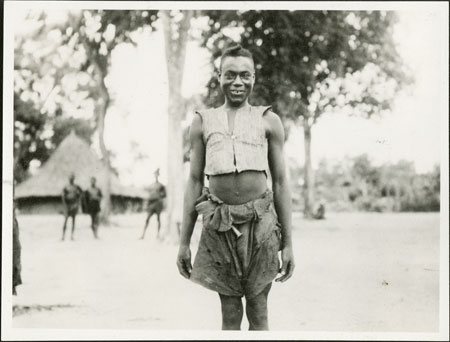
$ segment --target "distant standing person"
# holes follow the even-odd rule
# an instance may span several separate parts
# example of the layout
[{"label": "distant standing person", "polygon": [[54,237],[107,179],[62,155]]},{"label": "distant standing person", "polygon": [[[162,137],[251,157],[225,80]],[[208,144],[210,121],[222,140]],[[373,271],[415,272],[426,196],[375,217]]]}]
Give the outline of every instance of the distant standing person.
[{"label": "distant standing person", "polygon": [[92,176],[91,181],[91,185],[85,192],[85,199],[86,203],[87,211],[91,218],[91,227],[93,232],[96,239],[98,238],[98,230],[101,207],[102,192],[96,185],[96,178]]},{"label": "distant standing person", "polygon": [[64,187],[62,194],[62,200],[64,208],[64,217],[65,215],[63,228],[62,241],[63,241],[65,237],[66,226],[68,218],[71,217],[72,219],[72,224],[71,237],[72,241],[74,238],[75,222],[75,218],[78,212],[80,205],[82,195],[82,191],[81,187],[75,184],[75,175],[71,174],[69,177],[69,184]]},{"label": "distant standing person", "polygon": [[148,224],[151,217],[156,213],[158,224],[157,235],[159,239],[159,235],[161,226],[160,215],[163,209],[164,205],[164,200],[166,196],[166,189],[164,185],[159,182],[159,168],[154,173],[155,181],[150,187],[149,191],[150,193],[148,200],[147,211],[147,216],[144,228],[143,233],[140,239],[144,239]]}]

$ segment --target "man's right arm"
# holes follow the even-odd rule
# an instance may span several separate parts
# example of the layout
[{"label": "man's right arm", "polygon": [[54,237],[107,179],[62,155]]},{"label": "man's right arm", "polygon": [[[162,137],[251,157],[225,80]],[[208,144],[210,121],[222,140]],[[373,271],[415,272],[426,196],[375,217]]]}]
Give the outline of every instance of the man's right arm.
[{"label": "man's right arm", "polygon": [[191,155],[190,162],[190,171],[185,193],[184,197],[183,216],[182,228],[180,235],[180,245],[177,260],[177,264],[180,274],[186,278],[190,278],[190,273],[192,269],[191,261],[190,242],[198,214],[195,208],[195,201],[201,194],[204,184],[205,149],[202,132],[202,123],[200,115],[196,114],[193,119],[190,130]]}]

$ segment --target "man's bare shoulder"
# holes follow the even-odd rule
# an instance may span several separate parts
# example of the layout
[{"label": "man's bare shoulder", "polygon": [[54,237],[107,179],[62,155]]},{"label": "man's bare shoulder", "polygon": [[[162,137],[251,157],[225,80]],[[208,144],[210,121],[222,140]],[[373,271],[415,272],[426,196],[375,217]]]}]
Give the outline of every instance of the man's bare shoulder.
[{"label": "man's bare shoulder", "polygon": [[201,127],[202,120],[203,122],[202,115],[200,112],[196,111],[193,116],[191,124],[191,126],[196,125],[200,125]]},{"label": "man's bare shoulder", "polygon": [[197,111],[193,116],[189,131],[189,134],[191,142],[202,137],[203,135],[203,128],[202,121],[203,121],[201,116]]},{"label": "man's bare shoulder", "polygon": [[282,122],[279,115],[270,110],[268,110],[264,113],[263,117],[264,123],[265,121],[266,131],[270,137],[270,135],[275,135],[284,134],[284,131]]},{"label": "man's bare shoulder", "polygon": [[192,120],[190,130],[192,136],[192,133],[197,134],[202,132],[202,124],[203,120],[200,114],[196,112],[193,117]]},{"label": "man's bare shoulder", "polygon": [[265,111],[263,115],[264,120],[268,121],[270,123],[276,124],[281,123],[281,119],[280,119],[279,115],[278,115],[271,110],[269,109]]}]

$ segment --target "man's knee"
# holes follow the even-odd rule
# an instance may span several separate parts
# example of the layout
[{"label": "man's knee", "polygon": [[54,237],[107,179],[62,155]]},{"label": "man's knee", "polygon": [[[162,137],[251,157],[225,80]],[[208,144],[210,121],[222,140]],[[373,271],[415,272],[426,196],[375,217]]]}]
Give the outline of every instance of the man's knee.
[{"label": "man's knee", "polygon": [[222,321],[224,329],[240,329],[241,321],[242,323],[243,311],[242,300],[240,297],[236,297],[220,295],[222,312]]},{"label": "man's knee", "polygon": [[246,302],[247,313],[251,313],[257,311],[266,310],[267,308],[267,296],[266,296],[262,294],[249,299],[247,299]]},{"label": "man's knee", "polygon": [[246,313],[249,323],[249,330],[268,330],[268,322],[267,301],[265,297],[260,298],[251,300],[252,301],[247,301],[246,309]]},{"label": "man's knee", "polygon": [[250,325],[250,330],[268,330],[268,317],[267,302],[268,294],[271,288],[271,282],[257,295],[254,297],[246,299],[246,312]]}]

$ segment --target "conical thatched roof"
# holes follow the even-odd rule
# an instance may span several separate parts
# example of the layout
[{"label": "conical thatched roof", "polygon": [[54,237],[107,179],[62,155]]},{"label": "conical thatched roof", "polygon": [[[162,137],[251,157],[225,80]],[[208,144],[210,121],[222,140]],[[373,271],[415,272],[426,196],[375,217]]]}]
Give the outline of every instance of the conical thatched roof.
[{"label": "conical thatched roof", "polygon": [[[75,173],[75,183],[86,190],[90,185],[90,178],[94,176],[97,180],[97,186],[104,190],[106,169],[101,161],[91,149],[87,143],[81,139],[72,131],[61,143],[48,160],[44,163],[36,174],[18,185],[15,189],[15,198],[36,197],[48,197],[61,196],[62,189],[68,183],[68,179],[71,173]],[[145,194],[142,190],[122,186],[117,176],[110,171],[111,189],[111,195],[139,198],[144,198]]]}]

